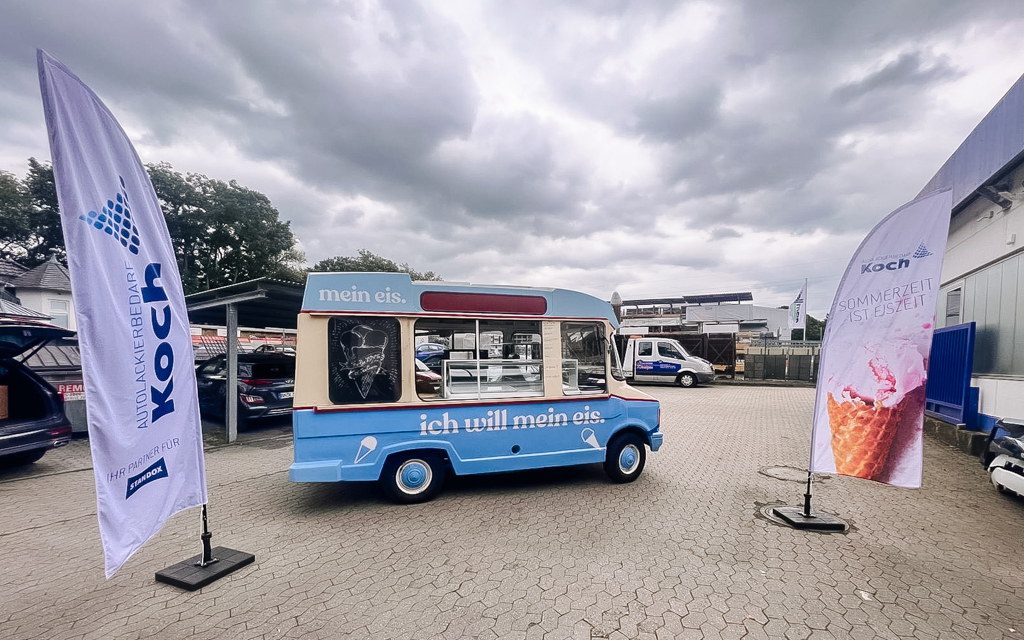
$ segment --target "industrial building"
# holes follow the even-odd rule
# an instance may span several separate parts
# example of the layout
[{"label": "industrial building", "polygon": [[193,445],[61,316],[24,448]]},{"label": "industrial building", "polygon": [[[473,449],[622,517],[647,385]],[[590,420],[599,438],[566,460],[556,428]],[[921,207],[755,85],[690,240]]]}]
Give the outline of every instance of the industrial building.
[{"label": "industrial building", "polygon": [[[981,427],[985,428],[997,418],[1024,418],[1024,248],[1024,81],[1022,77],[978,125],[920,192],[920,196],[946,188],[953,190],[953,208],[939,296],[937,327],[944,328],[974,322],[973,369],[968,370],[972,386],[977,388]],[[942,374],[933,365],[929,375]]]}]

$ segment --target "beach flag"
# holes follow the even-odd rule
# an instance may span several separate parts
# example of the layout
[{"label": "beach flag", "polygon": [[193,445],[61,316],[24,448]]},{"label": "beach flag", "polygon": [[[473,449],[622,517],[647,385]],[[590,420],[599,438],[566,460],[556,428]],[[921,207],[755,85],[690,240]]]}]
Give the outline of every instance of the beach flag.
[{"label": "beach flag", "polygon": [[945,190],[914,200],[885,217],[864,239],[846,270],[829,313],[822,345],[811,445],[810,471],[859,477],[902,487],[920,487],[922,475],[922,432],[929,353],[935,323],[936,305],[952,205],[951,191]]},{"label": "beach flag", "polygon": [[105,574],[109,579],[174,513],[207,503],[207,495],[201,429],[188,318],[176,260],[160,206],[147,174],[126,134],[98,97],[59,61],[40,50],[36,56],[76,313],[88,415],[88,428],[94,468],[99,526],[105,558]]}]

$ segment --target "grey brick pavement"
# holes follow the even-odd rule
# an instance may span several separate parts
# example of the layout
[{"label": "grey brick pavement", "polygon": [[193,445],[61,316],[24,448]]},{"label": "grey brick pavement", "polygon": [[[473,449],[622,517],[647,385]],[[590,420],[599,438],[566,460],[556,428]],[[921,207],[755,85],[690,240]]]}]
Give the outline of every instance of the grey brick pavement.
[{"label": "grey brick pavement", "polygon": [[87,441],[76,441],[28,469],[0,475],[0,638],[609,638],[1020,638],[1024,632],[1024,574],[1020,569],[1024,501],[996,494],[976,461],[937,441],[926,439],[924,489],[904,490],[847,478],[828,477],[816,485],[815,506],[847,519],[853,528],[843,535],[802,532],[779,526],[762,515],[764,505],[801,503],[803,485],[761,473],[772,465],[806,468],[813,389],[723,386],[692,389],[648,388],[662,400],[666,447],[650,457],[643,478],[631,485],[607,484],[599,466],[448,480],[443,494],[430,504],[400,507],[387,503],[375,485],[299,485],[286,481],[292,446],[286,428],[274,427],[243,434],[240,445],[222,446],[216,433],[206,440],[213,543],[255,553],[258,562],[194,594],[154,582],[153,573],[198,552],[199,510],[178,515],[111,580],[104,580]]}]

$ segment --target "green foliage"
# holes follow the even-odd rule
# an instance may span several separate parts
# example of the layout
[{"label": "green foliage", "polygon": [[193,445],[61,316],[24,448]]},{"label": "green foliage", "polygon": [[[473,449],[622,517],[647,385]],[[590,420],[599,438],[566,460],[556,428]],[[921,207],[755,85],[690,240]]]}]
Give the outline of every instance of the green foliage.
[{"label": "green foliage", "polygon": [[65,259],[64,245],[52,167],[47,163],[41,163],[34,158],[29,158],[29,171],[24,181],[19,182],[11,173],[0,172],[0,246],[0,252],[5,257],[15,259],[30,269],[47,260],[52,252],[60,259]]},{"label": "green foliage", "polygon": [[[262,277],[303,282],[305,256],[295,248],[296,242],[289,223],[280,221],[278,211],[265,195],[242,186],[234,181],[224,182],[193,173],[182,175],[165,162],[146,166],[162,208],[186,294]],[[60,259],[66,259],[53,171],[49,163],[40,163],[31,157],[27,177],[20,182],[11,174],[0,171],[0,255],[13,258],[30,268],[42,263],[54,251]],[[400,264],[361,248],[357,257],[339,256],[319,261],[312,271],[405,272],[415,280],[442,280],[435,272],[418,272],[405,263]]]},{"label": "green foliage", "polygon": [[311,272],[393,272],[408,273],[413,280],[442,281],[441,276],[431,271],[423,273],[413,270],[406,262],[400,265],[391,260],[375,254],[365,249],[360,249],[358,257],[337,256],[319,261],[312,267]]},{"label": "green foliage", "polygon": [[[801,329],[793,329],[791,336],[791,340],[799,340],[820,341],[824,334],[824,330],[827,319],[823,321],[818,320],[807,314],[806,319],[807,330]],[[807,337],[804,336],[806,332]]]},{"label": "green foliage", "polygon": [[300,282],[304,279],[301,267],[305,256],[294,248],[296,240],[290,229],[290,223],[278,221],[278,212],[264,194],[246,188],[233,181],[226,183],[198,174],[183,175],[173,170],[168,163],[147,166],[156,193],[161,202],[178,261],[185,293],[215,288],[259,277],[272,277]]},{"label": "green foliage", "polygon": [[[295,249],[296,239],[290,229],[290,223],[280,221],[278,212],[265,195],[246,188],[233,181],[227,183],[196,174],[181,175],[165,162],[147,167],[166,221],[186,294],[261,277],[271,277],[303,282],[304,255]],[[52,166],[30,157],[28,174],[21,183],[10,173],[0,172],[0,255],[15,259],[30,268],[47,261],[52,251],[59,259],[67,261]]]},{"label": "green foliage", "polygon": [[0,257],[17,259],[22,257],[23,248],[31,234],[31,228],[29,224],[29,202],[28,195],[18,178],[9,172],[0,171]]}]

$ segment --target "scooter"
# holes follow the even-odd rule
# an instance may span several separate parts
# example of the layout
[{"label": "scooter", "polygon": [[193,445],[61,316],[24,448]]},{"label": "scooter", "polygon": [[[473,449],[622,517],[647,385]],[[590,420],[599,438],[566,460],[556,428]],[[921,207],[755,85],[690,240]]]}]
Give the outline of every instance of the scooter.
[{"label": "scooter", "polygon": [[1024,420],[1018,419],[1003,418],[997,421],[989,437],[988,445],[981,455],[982,462],[989,471],[992,483],[999,492],[1008,492],[1024,497]]}]

